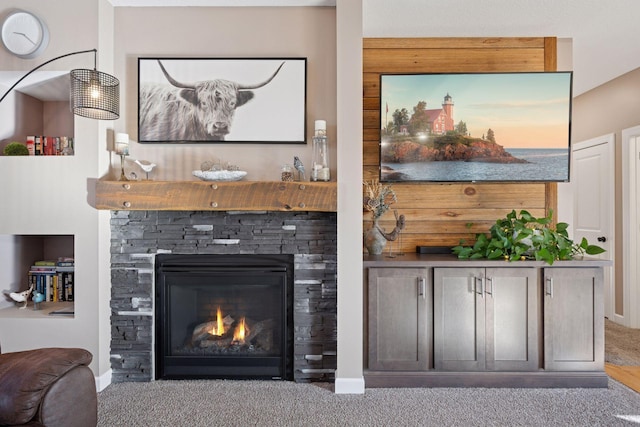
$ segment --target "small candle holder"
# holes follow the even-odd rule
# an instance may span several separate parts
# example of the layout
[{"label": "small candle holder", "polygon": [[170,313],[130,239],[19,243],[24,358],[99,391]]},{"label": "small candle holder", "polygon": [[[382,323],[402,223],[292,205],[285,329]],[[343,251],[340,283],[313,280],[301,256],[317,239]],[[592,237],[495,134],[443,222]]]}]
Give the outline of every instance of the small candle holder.
[{"label": "small candle holder", "polygon": [[122,181],[128,181],[130,180],[126,177],[124,169],[125,157],[128,155],[124,153],[120,153],[121,165],[121,174],[119,180]]},{"label": "small candle holder", "polygon": [[126,177],[124,169],[125,157],[129,155],[129,138],[128,134],[124,133],[117,133],[115,136],[114,145],[115,153],[119,155],[121,160],[121,174],[119,180],[122,181],[128,181],[130,180]]},{"label": "small candle holder", "polygon": [[281,180],[285,182],[288,182],[293,181],[294,174],[293,173],[293,169],[291,165],[289,164],[285,164],[282,166],[281,173]]}]

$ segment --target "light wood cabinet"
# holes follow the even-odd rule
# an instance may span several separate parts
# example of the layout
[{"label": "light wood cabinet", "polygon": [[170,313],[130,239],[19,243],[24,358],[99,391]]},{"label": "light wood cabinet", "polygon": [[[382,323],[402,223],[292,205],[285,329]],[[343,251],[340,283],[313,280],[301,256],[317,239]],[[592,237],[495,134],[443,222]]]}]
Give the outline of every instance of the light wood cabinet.
[{"label": "light wood cabinet", "polygon": [[434,268],[434,359],[435,369],[451,371],[515,370],[522,371],[536,370],[539,366],[538,343],[539,282],[536,268]]},{"label": "light wood cabinet", "polygon": [[603,270],[596,268],[545,268],[544,273],[544,337],[545,361],[544,366],[545,370],[563,371],[600,370],[604,369],[604,313],[603,290]]},{"label": "light wood cabinet", "polygon": [[432,306],[432,285],[428,268],[370,268],[368,272],[368,368],[376,370],[426,370],[432,366],[431,356]]}]

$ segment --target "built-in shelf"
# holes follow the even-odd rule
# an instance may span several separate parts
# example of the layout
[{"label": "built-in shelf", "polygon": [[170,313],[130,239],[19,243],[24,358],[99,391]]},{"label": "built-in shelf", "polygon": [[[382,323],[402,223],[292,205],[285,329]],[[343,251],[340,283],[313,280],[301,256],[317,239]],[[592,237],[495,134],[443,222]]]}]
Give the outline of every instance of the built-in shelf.
[{"label": "built-in shelf", "polygon": [[[0,309],[0,318],[19,318],[21,319],[34,318],[67,319],[74,318],[74,302],[40,302],[38,310],[34,309],[34,303],[30,300],[25,308],[19,308],[19,306],[5,307],[7,308]],[[50,314],[53,312],[58,312],[54,314]]]},{"label": "built-in shelf", "polygon": [[[74,137],[74,117],[69,107],[69,71],[46,71],[40,70],[32,73],[13,90],[8,95],[7,102],[3,110],[3,121],[9,116],[11,123],[3,123],[11,133],[7,134],[0,138],[0,152],[9,143],[15,141],[25,144],[27,143],[27,136]],[[10,87],[24,75],[24,71],[0,71],[0,87]],[[50,143],[56,144],[51,138]]]},{"label": "built-in shelf", "polygon": [[262,181],[212,182],[200,181],[110,181],[91,179],[88,182],[88,201],[94,208],[102,210],[179,210],[240,211],[312,211],[337,212],[337,182],[296,182]]},{"label": "built-in shelf", "polygon": [[[4,255],[0,263],[0,281],[5,284],[6,290],[0,301],[0,318],[23,317],[36,318],[47,317],[47,310],[51,311],[57,308],[64,308],[58,304],[69,304],[73,305],[73,301],[51,301],[52,294],[46,294],[47,300],[40,304],[40,310],[33,310],[33,301],[30,295],[27,307],[23,309],[17,308],[23,304],[15,304],[8,296],[8,292],[21,292],[28,289],[32,280],[38,280],[29,273],[34,270],[33,266],[39,261],[60,261],[60,258],[75,258],[75,236],[68,234],[23,234],[9,235],[1,234],[0,239],[0,251]],[[44,290],[45,276],[50,277],[58,273],[64,275],[71,274],[67,266],[66,272],[62,273],[62,269],[56,272],[40,271],[40,279]],[[53,278],[49,283],[53,286]],[[50,266],[40,266],[45,269]],[[52,288],[47,291],[53,292]],[[76,288],[74,287],[74,296]]]}]

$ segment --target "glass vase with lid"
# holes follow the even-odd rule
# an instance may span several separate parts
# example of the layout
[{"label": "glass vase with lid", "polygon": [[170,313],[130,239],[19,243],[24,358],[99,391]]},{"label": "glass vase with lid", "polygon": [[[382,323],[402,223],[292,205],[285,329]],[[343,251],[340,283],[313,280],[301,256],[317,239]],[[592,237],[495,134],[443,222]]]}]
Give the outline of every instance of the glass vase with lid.
[{"label": "glass vase with lid", "polygon": [[330,181],[329,149],[326,131],[326,121],[322,120],[316,120],[314,135],[312,139],[313,150],[312,157],[312,168],[310,176],[311,181]]}]

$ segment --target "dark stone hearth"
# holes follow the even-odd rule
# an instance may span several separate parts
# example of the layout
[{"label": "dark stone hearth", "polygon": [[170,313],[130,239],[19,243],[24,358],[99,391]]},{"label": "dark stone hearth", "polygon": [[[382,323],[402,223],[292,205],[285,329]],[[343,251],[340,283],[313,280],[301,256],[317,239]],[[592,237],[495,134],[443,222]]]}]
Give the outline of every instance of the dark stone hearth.
[{"label": "dark stone hearth", "polygon": [[337,234],[335,213],[296,212],[259,212],[113,211],[111,215],[111,277],[112,285],[111,308],[111,356],[112,376],[113,382],[150,381],[153,377],[153,284],[155,255],[161,253],[187,254],[294,254],[294,377],[296,381],[333,380],[336,367],[336,301],[337,295],[336,266]]}]

